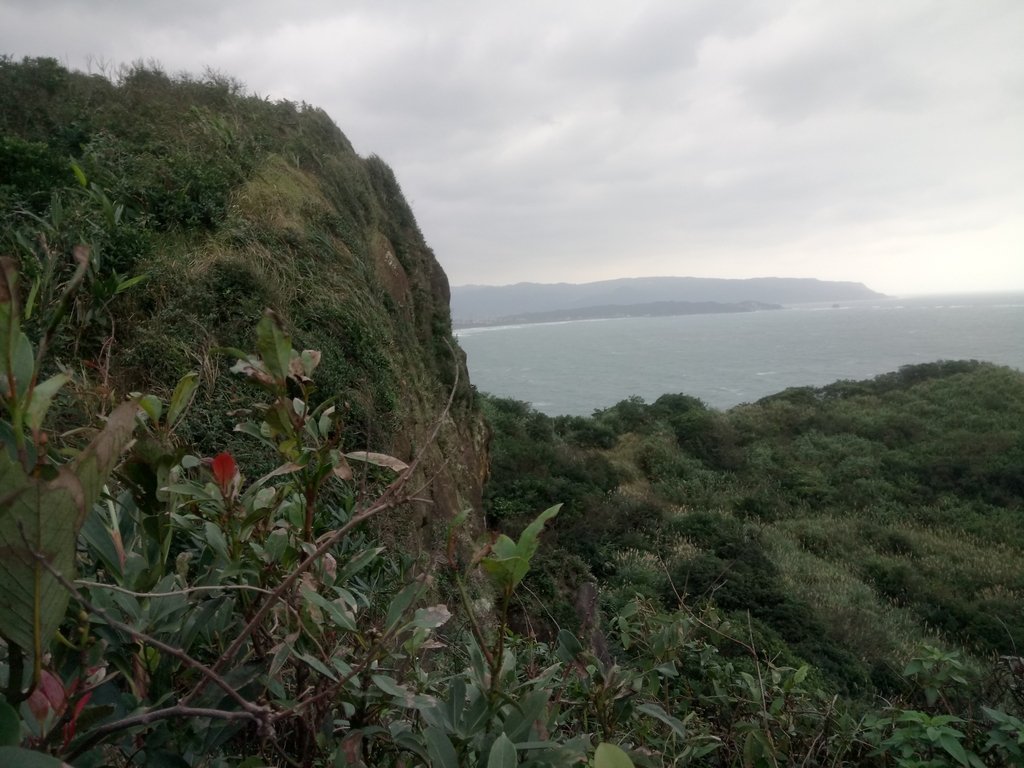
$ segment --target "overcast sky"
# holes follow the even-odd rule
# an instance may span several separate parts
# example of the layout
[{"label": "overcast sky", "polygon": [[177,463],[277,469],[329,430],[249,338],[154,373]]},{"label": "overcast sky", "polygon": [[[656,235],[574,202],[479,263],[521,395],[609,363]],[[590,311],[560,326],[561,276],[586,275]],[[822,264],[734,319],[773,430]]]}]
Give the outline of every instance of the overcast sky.
[{"label": "overcast sky", "polygon": [[422,228],[453,284],[570,281],[653,275],[744,277],[775,275],[857,280],[890,294],[1024,288],[1024,2],[1020,0],[741,0],[420,1],[138,0],[0,0],[0,53],[54,56],[76,69],[155,58],[170,72],[214,69],[236,77],[259,95],[303,101],[325,108],[362,155],[379,154],[394,168]]}]

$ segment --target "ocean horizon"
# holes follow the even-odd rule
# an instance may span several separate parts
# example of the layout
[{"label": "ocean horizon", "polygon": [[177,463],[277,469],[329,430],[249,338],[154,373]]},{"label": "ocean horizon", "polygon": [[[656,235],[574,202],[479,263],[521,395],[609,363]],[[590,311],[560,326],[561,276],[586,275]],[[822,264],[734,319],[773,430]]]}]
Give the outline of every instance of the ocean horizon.
[{"label": "ocean horizon", "polygon": [[467,355],[471,381],[480,391],[530,402],[535,408],[550,415],[586,415],[635,395],[650,401],[665,393],[681,393],[700,398],[711,407],[725,409],[797,386],[821,386],[838,380],[870,378],[912,364],[954,359],[976,359],[1024,370],[1024,292],[904,296],[841,302],[792,305],[782,309],[737,313],[576,320],[456,329],[455,334]]}]

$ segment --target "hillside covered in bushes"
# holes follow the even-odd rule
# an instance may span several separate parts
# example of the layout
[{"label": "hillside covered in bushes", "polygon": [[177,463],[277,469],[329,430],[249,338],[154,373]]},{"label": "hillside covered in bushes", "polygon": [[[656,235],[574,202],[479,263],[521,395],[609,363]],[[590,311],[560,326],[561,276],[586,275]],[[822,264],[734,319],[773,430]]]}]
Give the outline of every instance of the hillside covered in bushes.
[{"label": "hillside covered in bushes", "polygon": [[[720,413],[685,395],[664,395],[651,404],[632,398],[588,417],[549,417],[513,400],[488,398],[485,409],[496,432],[487,497],[491,525],[516,530],[534,510],[556,501],[565,504],[548,538],[543,564],[526,579],[532,598],[523,604],[524,619],[547,629],[576,621],[569,595],[587,580],[599,584],[605,616],[617,617],[640,599],[662,610],[716,610],[738,624],[745,639],[772,658],[794,666],[810,664],[817,684],[858,702],[913,696],[905,671],[923,646],[938,657],[953,653],[977,670],[987,669],[1020,695],[1019,648],[1024,647],[1024,473],[1024,377],[1019,371],[976,362],[941,362],[914,366],[864,382],[842,381],[820,389],[798,388]],[[974,688],[958,704],[970,710],[992,692]],[[563,606],[560,615],[539,607]]]}]

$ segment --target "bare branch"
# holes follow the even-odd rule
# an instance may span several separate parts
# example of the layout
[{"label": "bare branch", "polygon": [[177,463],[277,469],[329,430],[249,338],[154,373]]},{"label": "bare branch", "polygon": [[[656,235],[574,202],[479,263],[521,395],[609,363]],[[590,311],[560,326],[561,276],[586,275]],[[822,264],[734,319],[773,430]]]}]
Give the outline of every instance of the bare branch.
[{"label": "bare branch", "polygon": [[134,727],[146,725],[163,720],[180,717],[190,717],[226,720],[239,720],[260,721],[260,717],[250,712],[238,710],[225,710],[178,705],[151,710],[98,726],[90,729],[88,736],[74,746],[73,750],[67,755],[67,759],[72,760],[98,743],[105,737],[111,734]]},{"label": "bare branch", "polygon": [[228,590],[252,591],[270,595],[271,591],[265,588],[248,585],[229,584],[191,587],[163,592],[140,592],[131,590],[115,585],[83,580],[75,580],[74,585],[114,591],[136,597],[143,598],[156,598],[176,596],[181,596],[197,592],[210,592]]}]

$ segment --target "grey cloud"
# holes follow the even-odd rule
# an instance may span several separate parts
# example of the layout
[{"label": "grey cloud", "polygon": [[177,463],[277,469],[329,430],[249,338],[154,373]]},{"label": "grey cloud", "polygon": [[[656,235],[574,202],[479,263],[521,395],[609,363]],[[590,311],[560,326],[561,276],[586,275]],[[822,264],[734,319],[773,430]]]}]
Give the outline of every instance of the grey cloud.
[{"label": "grey cloud", "polygon": [[968,285],[976,272],[1024,287],[1024,216],[1024,57],[1016,37],[1024,26],[1024,6],[1015,0],[941,4],[912,0],[897,3],[827,2],[541,2],[498,3],[369,1],[229,2],[29,2],[1,0],[0,50],[59,57],[82,67],[88,54],[115,63],[156,56],[172,72],[212,67],[237,77],[258,93],[322,105],[363,154],[378,153],[393,166],[424,230],[454,283],[596,278],[651,273],[755,275],[787,274],[864,280],[887,292],[917,284],[929,255],[941,250],[950,275],[927,274],[933,284]]}]

